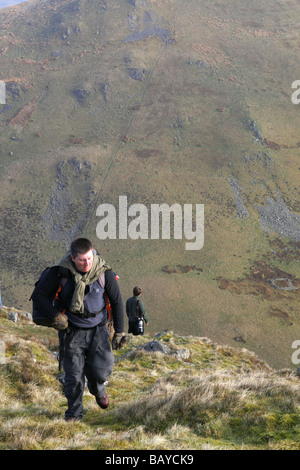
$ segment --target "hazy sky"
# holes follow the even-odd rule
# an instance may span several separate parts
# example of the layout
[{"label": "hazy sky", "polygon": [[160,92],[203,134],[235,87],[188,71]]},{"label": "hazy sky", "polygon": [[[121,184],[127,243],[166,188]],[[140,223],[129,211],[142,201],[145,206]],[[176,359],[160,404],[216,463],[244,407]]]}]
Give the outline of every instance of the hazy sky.
[{"label": "hazy sky", "polygon": [[8,6],[9,6],[25,2],[26,1],[28,0],[0,0],[0,9],[5,7]]}]

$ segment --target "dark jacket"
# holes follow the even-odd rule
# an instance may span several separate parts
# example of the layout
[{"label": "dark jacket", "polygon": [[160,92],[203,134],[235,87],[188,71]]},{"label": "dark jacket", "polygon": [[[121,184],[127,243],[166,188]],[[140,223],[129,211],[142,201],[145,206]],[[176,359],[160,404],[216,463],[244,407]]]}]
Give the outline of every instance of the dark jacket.
[{"label": "dark jacket", "polygon": [[[71,313],[68,309],[68,304],[70,303],[74,289],[74,281],[70,276],[60,292],[60,298],[66,308],[66,313],[70,322],[79,327],[84,328],[91,328],[105,321],[107,316],[107,312],[105,307],[104,292],[98,280],[86,287],[85,298],[84,305],[94,311],[86,313],[98,313],[88,318],[84,318],[80,315]],[[54,266],[49,271],[47,275],[38,285],[36,289],[35,300],[38,310],[43,311],[45,316],[53,319],[60,309],[59,301],[53,303],[53,299],[58,288],[62,277],[66,278],[66,273],[61,274],[61,268]],[[105,291],[111,304],[115,332],[120,333],[124,331],[124,308],[119,286],[112,270],[107,270],[105,273]]]},{"label": "dark jacket", "polygon": [[126,313],[128,317],[129,321],[135,321],[138,319],[137,314],[137,303],[139,300],[139,315],[143,316],[147,324],[148,320],[143,302],[136,296],[134,296],[126,300]]}]

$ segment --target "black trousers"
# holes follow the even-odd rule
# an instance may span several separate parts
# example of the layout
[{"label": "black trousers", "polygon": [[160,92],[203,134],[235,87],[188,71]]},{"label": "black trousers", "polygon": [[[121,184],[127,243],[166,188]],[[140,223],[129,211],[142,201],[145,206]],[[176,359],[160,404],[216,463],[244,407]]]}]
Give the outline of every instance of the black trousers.
[{"label": "black trousers", "polygon": [[143,332],[139,332],[139,323],[138,319],[136,320],[129,320],[129,324],[128,333],[131,333],[136,336],[137,335],[142,335],[145,333]]},{"label": "black trousers", "polygon": [[78,328],[70,323],[64,336],[63,368],[65,373],[65,381],[64,385],[65,395],[68,401],[68,408],[65,414],[66,417],[74,417],[81,419],[83,415],[83,396],[85,385],[85,376],[87,379],[88,388],[91,394],[100,397],[105,394],[104,383],[112,372],[113,368],[114,358],[109,339],[109,334],[105,325],[99,325],[89,329]]}]

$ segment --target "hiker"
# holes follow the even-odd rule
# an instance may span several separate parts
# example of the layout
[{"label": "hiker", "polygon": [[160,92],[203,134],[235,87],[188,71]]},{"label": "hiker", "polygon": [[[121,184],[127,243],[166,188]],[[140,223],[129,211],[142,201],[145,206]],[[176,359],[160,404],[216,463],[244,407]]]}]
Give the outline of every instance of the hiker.
[{"label": "hiker", "polygon": [[[107,320],[107,314],[104,290],[110,302],[114,328],[115,332],[112,341],[112,349],[118,349],[126,336],[124,332],[124,315],[123,302],[115,274],[110,267],[93,248],[91,241],[85,238],[77,238],[71,244],[70,251],[66,253],[62,260],[50,268],[45,278],[37,285],[34,298],[37,308],[44,312],[46,316],[53,319],[53,327],[59,330],[59,336],[63,343],[63,367],[65,374],[64,387],[65,395],[68,401],[68,407],[64,415],[67,421],[80,420],[83,416],[83,397],[86,375],[89,392],[95,396],[97,404],[104,410],[110,405],[104,384],[112,372],[113,368],[114,358],[106,326]],[[58,300],[53,301],[54,296],[61,282],[61,289]],[[104,289],[99,278],[102,275],[105,281]],[[62,307],[66,308],[65,312],[61,313]]]},{"label": "hiker", "polygon": [[141,287],[135,286],[133,289],[133,296],[126,300],[126,313],[128,317],[129,322],[129,326],[128,333],[132,333],[134,335],[144,334],[143,328],[139,332],[139,320],[144,320],[147,327],[149,324],[144,305],[140,298],[142,293]]}]

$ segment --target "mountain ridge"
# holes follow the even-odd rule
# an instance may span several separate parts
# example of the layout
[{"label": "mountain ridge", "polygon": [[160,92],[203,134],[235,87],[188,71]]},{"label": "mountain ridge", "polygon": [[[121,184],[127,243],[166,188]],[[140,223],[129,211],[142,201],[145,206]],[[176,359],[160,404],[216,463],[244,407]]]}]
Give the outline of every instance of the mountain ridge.
[{"label": "mountain ridge", "polygon": [[[193,332],[234,346],[236,336],[244,337],[247,346],[277,367],[291,367],[291,345],[300,335],[298,312],[299,290],[299,255],[298,120],[297,106],[291,103],[291,86],[298,74],[297,46],[299,6],[296,1],[278,3],[273,0],[236,5],[233,1],[201,2],[188,0],[183,7],[178,0],[140,1],[119,0],[113,4],[103,1],[32,1],[0,11],[1,33],[1,78],[6,84],[6,105],[0,105],[1,145],[1,231],[0,235],[2,295],[5,302],[30,311],[29,299],[34,283],[43,269],[57,261],[67,250],[72,237],[82,234],[92,239],[98,250],[120,276],[120,285],[124,298],[131,296],[132,286],[143,284],[145,303],[151,316],[151,326],[157,331],[165,326],[165,316],[170,327],[183,334]],[[205,241],[202,250],[187,253],[183,240],[97,240],[97,207],[104,202],[116,206],[120,195],[127,196],[129,204],[201,204],[205,204]],[[290,282],[295,290],[278,289],[272,282],[280,272],[287,288]]]}]

